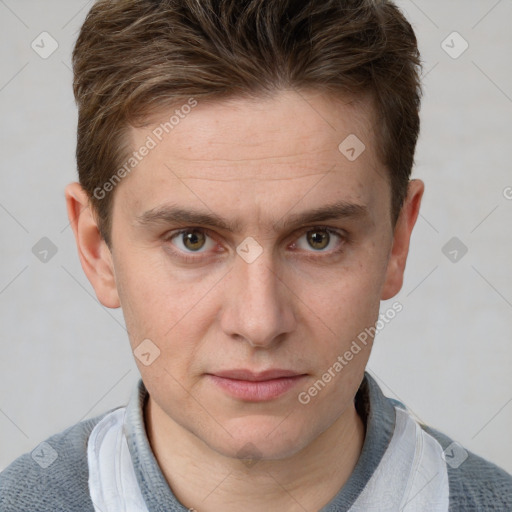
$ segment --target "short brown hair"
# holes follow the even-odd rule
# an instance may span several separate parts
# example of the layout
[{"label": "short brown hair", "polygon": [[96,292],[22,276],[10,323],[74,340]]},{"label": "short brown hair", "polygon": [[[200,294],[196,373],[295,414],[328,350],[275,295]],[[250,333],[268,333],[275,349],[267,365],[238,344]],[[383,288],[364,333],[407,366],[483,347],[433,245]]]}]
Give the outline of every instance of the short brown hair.
[{"label": "short brown hair", "polygon": [[110,246],[112,194],[99,199],[94,192],[109,180],[128,155],[127,130],[153,112],[191,98],[214,100],[227,97],[271,94],[281,89],[316,90],[336,95],[369,93],[372,97],[377,121],[376,134],[378,156],[388,170],[392,194],[391,216],[395,223],[407,192],[420,125],[419,114],[421,97],[420,58],[414,31],[399,9],[388,0],[99,0],[92,7],[82,27],[73,52],[74,90],[79,112],[76,156],[80,183],[89,195],[103,237]]}]

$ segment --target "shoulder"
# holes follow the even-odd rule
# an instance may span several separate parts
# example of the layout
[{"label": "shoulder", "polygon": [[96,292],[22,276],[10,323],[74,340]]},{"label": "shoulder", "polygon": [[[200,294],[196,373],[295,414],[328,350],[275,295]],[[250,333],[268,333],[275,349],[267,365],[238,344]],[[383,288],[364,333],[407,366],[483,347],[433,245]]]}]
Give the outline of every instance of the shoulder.
[{"label": "shoulder", "polygon": [[5,512],[15,512],[42,510],[50,510],[58,512],[93,511],[94,509],[89,495],[88,480],[87,445],[90,434],[96,424],[112,410],[99,416],[78,423],[59,433],[52,436],[37,446],[32,452],[22,455],[10,464],[0,475],[0,511]]},{"label": "shoulder", "polygon": [[457,511],[485,511],[489,510],[504,511],[512,511],[512,476],[498,466],[467,450],[461,445],[437,430],[425,425],[421,424],[422,429],[436,439],[442,447],[448,474],[450,493],[450,510]]}]

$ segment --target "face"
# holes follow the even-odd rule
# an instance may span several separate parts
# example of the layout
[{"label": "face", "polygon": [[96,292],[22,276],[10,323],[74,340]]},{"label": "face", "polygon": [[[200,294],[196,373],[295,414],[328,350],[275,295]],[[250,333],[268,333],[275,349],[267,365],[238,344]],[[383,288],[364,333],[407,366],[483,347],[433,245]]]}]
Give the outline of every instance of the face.
[{"label": "face", "polygon": [[[340,368],[335,365],[361,333],[378,319],[380,300],[396,294],[396,265],[392,265],[393,227],[390,214],[391,194],[385,170],[376,158],[371,106],[364,100],[352,103],[316,95],[286,91],[261,101],[242,99],[199,104],[160,140],[153,134],[161,123],[168,121],[173,112],[165,112],[145,128],[131,129],[131,149],[141,148],[151,136],[157,144],[116,188],[112,222],[112,261],[116,292],[123,310],[133,351],[144,356],[135,360],[162,423],[178,425],[221,454],[234,456],[248,446],[267,458],[287,457],[310,445],[323,432],[341,422],[352,404],[369,356],[371,341]],[[337,147],[353,133],[367,146],[358,159],[349,158]]]}]

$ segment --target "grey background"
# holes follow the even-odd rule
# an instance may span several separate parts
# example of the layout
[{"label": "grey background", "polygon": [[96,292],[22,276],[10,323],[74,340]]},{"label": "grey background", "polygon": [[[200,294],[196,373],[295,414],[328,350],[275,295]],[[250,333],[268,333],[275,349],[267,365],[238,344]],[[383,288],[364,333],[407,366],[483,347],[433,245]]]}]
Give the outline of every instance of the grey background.
[{"label": "grey background", "polygon": [[[512,175],[510,159],[512,108],[512,0],[402,0],[398,2],[417,31],[425,69],[422,126],[414,176],[426,181],[426,195],[413,238],[404,287],[398,297],[382,305],[383,312],[397,299],[403,304],[403,310],[379,335],[368,367],[388,395],[404,401],[421,420],[438,428],[472,450],[512,472],[512,268],[512,199]],[[66,216],[63,187],[77,178],[74,159],[76,118],[71,86],[70,53],[77,31],[92,2],[61,0],[0,0],[0,112],[1,153],[0,164],[0,302],[1,334],[0,383],[0,469],[56,431],[125,403],[139,375],[130,351],[121,311],[101,307],[80,266],[73,237]],[[44,30],[51,34],[60,47],[45,60],[30,47]],[[50,239],[58,251],[42,263],[31,250],[44,236]],[[441,250],[455,236],[469,251],[453,263]],[[441,46],[445,39],[453,52],[463,48],[455,30],[470,44],[468,50],[455,60]]]}]

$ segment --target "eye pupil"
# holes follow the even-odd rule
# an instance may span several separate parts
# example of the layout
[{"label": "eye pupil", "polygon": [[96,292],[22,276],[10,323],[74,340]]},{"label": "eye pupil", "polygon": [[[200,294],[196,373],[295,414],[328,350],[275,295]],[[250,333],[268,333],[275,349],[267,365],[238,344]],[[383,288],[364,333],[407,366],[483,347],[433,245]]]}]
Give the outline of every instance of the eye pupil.
[{"label": "eye pupil", "polygon": [[327,232],[317,231],[312,231],[308,233],[308,242],[313,249],[318,250],[323,249],[328,246],[330,240],[330,236]]},{"label": "eye pupil", "polygon": [[205,242],[205,234],[197,231],[190,231],[183,234],[183,240],[184,244],[188,249],[193,250],[197,250],[201,249]]}]

